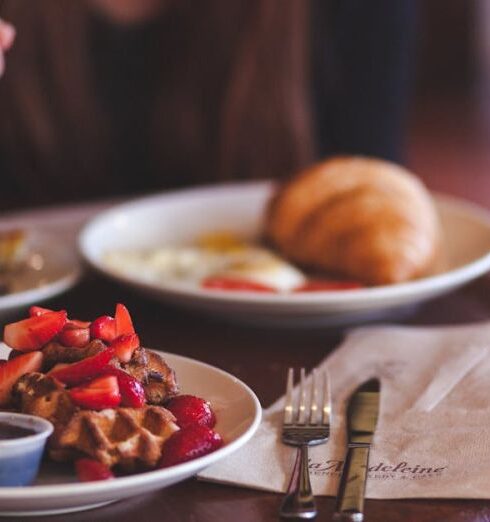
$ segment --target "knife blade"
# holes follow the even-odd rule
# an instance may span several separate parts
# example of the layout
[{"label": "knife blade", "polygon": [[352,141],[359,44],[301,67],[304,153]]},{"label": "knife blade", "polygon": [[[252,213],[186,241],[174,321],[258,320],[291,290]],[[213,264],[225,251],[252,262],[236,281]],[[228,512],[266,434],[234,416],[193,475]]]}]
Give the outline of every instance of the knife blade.
[{"label": "knife blade", "polygon": [[334,520],[354,522],[362,522],[364,518],[363,510],[370,449],[378,420],[381,382],[377,379],[370,379],[358,387],[350,397],[347,410],[347,422],[348,448],[342,472],[336,504]]}]

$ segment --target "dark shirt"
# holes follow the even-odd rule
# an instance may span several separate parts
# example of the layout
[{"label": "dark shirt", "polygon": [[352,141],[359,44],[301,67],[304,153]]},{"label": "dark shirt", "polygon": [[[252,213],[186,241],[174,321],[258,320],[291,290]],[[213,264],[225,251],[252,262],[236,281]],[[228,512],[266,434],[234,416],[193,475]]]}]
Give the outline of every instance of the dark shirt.
[{"label": "dark shirt", "polygon": [[[416,14],[414,0],[312,0],[311,32],[311,77],[316,155],[319,159],[331,154],[348,153],[371,155],[402,162],[403,158],[406,115],[412,80]],[[157,160],[151,138],[153,130],[154,110],[161,85],[165,83],[163,63],[172,65],[173,46],[161,45],[161,34],[169,34],[171,21],[166,15],[145,25],[120,27],[94,15],[90,21],[90,58],[97,97],[110,125],[112,139],[108,179],[118,179],[112,194],[136,194],[162,188],[161,162]],[[181,172],[170,168],[165,174],[165,186],[182,186],[191,182],[184,158]],[[0,154],[0,172],[7,193],[10,179],[13,192],[18,193],[19,181],[15,179],[15,172],[8,172],[2,167]],[[18,203],[24,206],[34,204],[27,196]],[[217,124],[213,121],[205,121],[206,128]],[[88,196],[80,192],[80,200]]]},{"label": "dark shirt", "polygon": [[314,2],[314,10],[312,34],[313,42],[313,97],[315,106],[318,153],[320,157],[334,153],[352,153],[376,156],[403,163],[404,155],[407,113],[411,96],[415,65],[414,61],[416,37],[416,0],[337,0],[330,2],[320,0]]},{"label": "dark shirt", "polygon": [[[351,153],[377,156],[399,162],[403,161],[403,156],[406,114],[413,73],[413,48],[415,36],[415,2],[411,0],[338,0],[332,1],[314,0],[311,19],[312,93],[317,158],[338,153]],[[148,147],[151,112],[159,84],[158,45],[161,22],[157,21],[142,27],[124,28],[114,26],[94,17],[93,24],[93,58],[99,94],[103,105],[109,112],[113,127],[117,153],[114,160],[122,171],[137,170],[141,176],[125,176],[134,181],[135,188],[145,180],[147,184],[159,179]]]},{"label": "dark shirt", "polygon": [[163,22],[158,20],[142,25],[126,27],[115,26],[94,15],[90,22],[90,53],[99,104],[104,110],[111,127],[112,149],[110,158],[111,170],[121,173],[120,179],[124,187],[119,187],[119,191],[128,193],[152,187],[152,180],[157,179],[157,166],[152,156],[151,137],[151,125],[152,115],[161,79],[161,57],[159,41]]}]

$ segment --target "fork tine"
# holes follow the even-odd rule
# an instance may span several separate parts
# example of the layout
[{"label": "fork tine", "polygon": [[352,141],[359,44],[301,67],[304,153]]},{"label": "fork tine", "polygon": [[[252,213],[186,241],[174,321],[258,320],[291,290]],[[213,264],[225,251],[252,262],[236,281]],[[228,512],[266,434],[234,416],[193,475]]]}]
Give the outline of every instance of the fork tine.
[{"label": "fork tine", "polygon": [[287,378],[286,397],[284,411],[284,424],[292,424],[293,420],[293,409],[294,411],[293,402],[293,386],[294,372],[293,368],[289,368]]},{"label": "fork tine", "polygon": [[311,386],[310,409],[310,417],[309,421],[310,425],[316,425],[318,422],[318,398],[317,375],[317,370],[313,369],[312,373]]},{"label": "fork tine", "polygon": [[330,381],[327,369],[324,371],[323,378],[323,391],[322,414],[322,424],[326,425],[330,425],[331,409],[331,398]]},{"label": "fork tine", "polygon": [[305,375],[305,368],[303,367],[300,371],[300,383],[299,402],[298,409],[297,424],[305,424],[306,420],[306,398]]}]

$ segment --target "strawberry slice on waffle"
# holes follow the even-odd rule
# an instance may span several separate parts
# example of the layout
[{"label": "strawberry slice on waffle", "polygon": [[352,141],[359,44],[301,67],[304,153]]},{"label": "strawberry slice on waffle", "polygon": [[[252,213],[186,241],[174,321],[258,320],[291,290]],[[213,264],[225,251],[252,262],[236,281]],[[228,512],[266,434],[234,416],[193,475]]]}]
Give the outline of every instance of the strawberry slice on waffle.
[{"label": "strawberry slice on waffle", "polygon": [[10,394],[14,385],[21,376],[25,374],[39,371],[41,368],[43,359],[43,355],[40,351],[35,351],[18,356],[8,361],[3,361],[0,365],[0,405],[7,404],[10,399]]}]

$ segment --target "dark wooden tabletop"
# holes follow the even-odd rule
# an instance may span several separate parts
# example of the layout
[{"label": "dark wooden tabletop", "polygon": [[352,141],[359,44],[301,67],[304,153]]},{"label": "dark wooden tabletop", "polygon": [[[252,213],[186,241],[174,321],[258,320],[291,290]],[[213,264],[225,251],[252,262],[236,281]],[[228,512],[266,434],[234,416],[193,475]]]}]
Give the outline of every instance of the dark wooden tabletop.
[{"label": "dark wooden tabletop", "polygon": [[[343,336],[342,329],[296,329],[286,330],[246,327],[196,315],[154,302],[90,274],[74,289],[47,304],[56,307],[69,309],[72,317],[89,318],[112,311],[115,301],[124,302],[130,309],[137,329],[145,345],[199,359],[233,373],[252,387],[265,408],[283,393],[284,377],[288,367],[304,365],[310,369],[336,346]],[[29,520],[78,522],[85,521],[128,521],[217,522],[257,522],[277,520],[281,495],[207,483],[191,479],[169,488],[122,501],[94,510],[74,514],[34,518]],[[468,501],[456,500],[414,500],[378,501],[367,500],[366,505],[366,521],[476,521],[490,520],[490,502],[481,500]],[[452,294],[422,305],[395,320],[403,324],[424,324],[461,323],[487,319],[490,315],[490,278],[483,278]],[[331,520],[334,502],[332,498],[319,497],[319,520]]]}]

